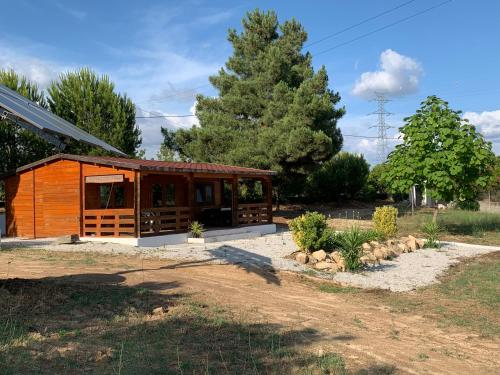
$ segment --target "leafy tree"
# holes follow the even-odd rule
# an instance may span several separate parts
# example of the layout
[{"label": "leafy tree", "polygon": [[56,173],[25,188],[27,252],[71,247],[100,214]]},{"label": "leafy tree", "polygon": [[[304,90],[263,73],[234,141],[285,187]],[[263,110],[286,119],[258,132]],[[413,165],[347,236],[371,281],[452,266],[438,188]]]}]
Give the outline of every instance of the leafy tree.
[{"label": "leafy tree", "polygon": [[306,188],[307,195],[310,199],[326,201],[333,201],[345,197],[351,199],[357,197],[360,192],[366,184],[369,173],[369,165],[362,155],[345,152],[341,152],[323,164],[308,177]]},{"label": "leafy tree", "polygon": [[210,81],[219,93],[217,97],[198,95],[196,111],[201,126],[177,131],[175,135],[176,150],[180,156],[190,160],[223,163],[276,170],[278,174],[278,186],[292,194],[294,187],[300,191],[304,188],[298,181],[304,181],[307,174],[340,150],[342,143],[342,136],[336,125],[345,112],[344,108],[335,108],[340,99],[339,94],[328,89],[328,76],[324,66],[315,72],[312,67],[312,56],[301,51],[308,36],[302,26],[294,19],[280,24],[275,13],[254,10],[243,19],[243,31],[239,33],[233,29],[229,30],[228,39],[233,47],[233,54],[218,74],[210,77]]},{"label": "leafy tree", "polygon": [[492,167],[495,157],[491,150],[491,144],[485,141],[482,135],[476,131],[475,127],[460,117],[461,112],[450,109],[447,102],[435,96],[429,96],[422,104],[415,114],[405,119],[405,125],[399,129],[403,136],[403,143],[396,146],[395,150],[389,155],[387,163],[388,167],[384,174],[384,179],[392,191],[401,192],[408,192],[413,184],[427,187],[435,199],[447,201],[455,199],[459,202],[468,202],[476,200],[479,192],[489,185],[492,179]]},{"label": "leafy tree", "polygon": [[[60,80],[51,84],[48,90],[50,95],[49,104],[51,111],[93,135],[116,147],[130,156],[136,156],[141,142],[141,133],[135,122],[135,106],[127,96],[116,93],[114,85],[105,74],[101,77],[86,67],[77,71],[65,73],[60,76]],[[80,154],[103,154],[103,150],[79,143],[70,145],[68,152]]]},{"label": "leafy tree", "polygon": [[[32,132],[22,128],[9,120],[0,120],[0,176],[14,170],[18,167],[30,163],[48,156],[54,152],[53,146]],[[43,93],[36,84],[19,75],[12,70],[0,70],[0,83],[24,96],[28,99],[37,103],[46,109],[47,104]]]}]

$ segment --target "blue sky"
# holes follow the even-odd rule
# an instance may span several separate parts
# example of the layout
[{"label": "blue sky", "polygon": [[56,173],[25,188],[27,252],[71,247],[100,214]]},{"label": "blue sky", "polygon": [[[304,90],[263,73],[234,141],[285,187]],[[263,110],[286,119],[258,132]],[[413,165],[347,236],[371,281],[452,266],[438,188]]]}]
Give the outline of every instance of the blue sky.
[{"label": "blue sky", "polygon": [[[181,115],[192,113],[196,93],[216,94],[208,83],[208,76],[216,72],[231,53],[231,47],[226,38],[228,28],[241,29],[241,20],[247,11],[257,8],[276,11],[281,21],[294,17],[302,23],[309,35],[309,44],[368,18],[407,2],[403,0],[370,1],[366,0],[315,2],[294,1],[108,1],[17,0],[3,4],[3,16],[0,25],[0,68],[13,68],[35,80],[44,88],[62,72],[84,66],[88,66],[111,77],[120,92],[126,92],[138,106],[138,116],[156,114]],[[315,68],[325,65],[329,74],[331,88],[340,92],[348,114],[338,123],[345,135],[376,136],[376,129],[369,128],[377,120],[368,114],[376,109],[376,104],[369,100],[374,91],[385,92],[391,99],[386,108],[394,114],[387,121],[394,126],[400,126],[404,117],[412,114],[427,95],[436,94],[449,101],[452,108],[462,110],[494,144],[495,153],[500,153],[500,1],[488,0],[473,2],[466,0],[453,0],[425,13],[350,43],[345,43],[439,4],[445,0],[414,0],[394,11],[341,34],[305,48],[312,53]],[[143,133],[143,145],[149,157],[154,157],[161,142],[160,125],[176,128],[190,126],[197,121],[192,116],[166,119],[139,119],[138,123]],[[373,165],[376,161],[376,139],[345,137],[344,150],[363,153]],[[389,136],[397,135],[397,129],[389,129]]]}]

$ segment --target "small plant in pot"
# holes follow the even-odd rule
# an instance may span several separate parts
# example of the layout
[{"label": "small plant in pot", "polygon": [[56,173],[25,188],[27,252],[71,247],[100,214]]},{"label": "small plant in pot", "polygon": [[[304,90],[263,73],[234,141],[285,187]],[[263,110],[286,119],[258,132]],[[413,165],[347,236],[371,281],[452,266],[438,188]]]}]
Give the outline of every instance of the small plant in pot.
[{"label": "small plant in pot", "polygon": [[193,221],[192,223],[191,221],[189,228],[190,234],[192,238],[201,238],[203,237],[204,229],[203,224],[202,224],[197,221]]}]

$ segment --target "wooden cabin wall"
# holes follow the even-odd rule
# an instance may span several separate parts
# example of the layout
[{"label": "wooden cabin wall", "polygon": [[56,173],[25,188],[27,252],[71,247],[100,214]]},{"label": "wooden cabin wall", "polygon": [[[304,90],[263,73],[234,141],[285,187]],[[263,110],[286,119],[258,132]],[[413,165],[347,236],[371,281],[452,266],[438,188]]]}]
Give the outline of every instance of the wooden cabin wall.
[{"label": "wooden cabin wall", "polygon": [[8,177],[5,181],[6,209],[6,227],[8,236],[13,236],[33,238],[34,236],[33,198],[33,171],[27,171],[19,175]]}]

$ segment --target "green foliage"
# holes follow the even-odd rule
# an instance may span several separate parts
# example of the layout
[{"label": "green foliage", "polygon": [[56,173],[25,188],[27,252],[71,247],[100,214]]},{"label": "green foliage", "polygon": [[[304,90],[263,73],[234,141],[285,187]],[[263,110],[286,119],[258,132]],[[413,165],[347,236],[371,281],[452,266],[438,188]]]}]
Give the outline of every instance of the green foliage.
[{"label": "green foliage", "polygon": [[384,206],[382,207],[376,207],[375,211],[372,218],[373,224],[376,232],[380,234],[384,238],[389,238],[395,236],[397,233],[397,220],[398,212],[397,208],[390,206]]},{"label": "green foliage", "polygon": [[420,109],[412,116],[405,119],[405,125],[399,129],[403,136],[403,143],[396,146],[395,150],[389,155],[387,163],[388,167],[384,174],[384,180],[392,191],[406,193],[415,184],[427,187],[438,200],[450,201],[456,199],[460,201],[467,200],[476,200],[478,193],[492,183],[492,167],[495,157],[491,150],[491,143],[485,141],[482,135],[466,120],[462,120],[460,111],[454,111],[448,107],[448,103],[435,96],[429,96],[422,104]]},{"label": "green foliage", "polygon": [[275,13],[256,10],[244,17],[242,32],[230,29],[228,38],[233,47],[233,54],[215,76],[210,76],[210,82],[218,92],[218,97],[199,95],[197,99],[196,114],[201,124],[188,130],[182,129],[175,133],[175,144],[169,145],[183,158],[196,161],[230,164],[274,170],[278,172],[275,186],[283,193],[302,193],[306,175],[340,150],[342,143],[341,134],[336,122],[345,112],[343,108],[335,108],[340,100],[339,94],[328,89],[328,76],[324,66],[315,72],[312,66],[312,55],[302,52],[307,36],[305,29],[295,20],[286,21],[280,24]]},{"label": "green foliage", "polygon": [[425,246],[425,247],[432,248],[439,248],[438,236],[441,230],[441,229],[437,223],[433,221],[429,221],[429,222],[424,223],[421,228],[421,231],[426,235]]},{"label": "green foliage", "polygon": [[[8,120],[0,120],[0,176],[14,170],[18,167],[49,156],[55,152],[53,146],[42,139],[33,133],[20,127]],[[35,102],[46,109],[47,104],[43,93],[36,84],[10,70],[0,70],[0,83],[24,96],[28,99]]]},{"label": "green foliage", "polygon": [[253,179],[241,179],[240,182],[238,192],[238,201],[243,204],[248,203],[258,202],[262,202],[264,198],[264,189],[263,185],[261,181],[257,181]]},{"label": "green foliage", "polygon": [[357,154],[345,152],[341,152],[322,165],[308,177],[306,188],[306,194],[311,200],[332,201],[342,198],[348,198],[352,199],[358,196],[360,192],[365,185],[369,174],[369,166],[363,156]]},{"label": "green foliage", "polygon": [[336,242],[337,246],[341,249],[341,253],[347,270],[356,270],[360,268],[362,264],[361,265],[360,259],[363,254],[362,248],[362,244],[368,241],[374,240],[374,231],[364,231],[356,226],[352,226],[348,231],[341,232],[337,235]]},{"label": "green foliage", "polygon": [[480,209],[480,205],[478,201],[476,200],[459,200],[456,205],[456,207],[462,210],[469,211],[479,211]]},{"label": "green foliage", "polygon": [[[53,82],[48,89],[50,95],[49,104],[51,111],[93,135],[116,147],[130,156],[135,156],[141,143],[141,133],[135,122],[135,106],[127,96],[116,93],[114,84],[104,75],[100,77],[94,72],[87,68],[62,74],[58,82]],[[80,154],[103,154],[102,150],[83,144],[79,143],[70,145],[68,152]]]},{"label": "green foliage", "polygon": [[204,230],[203,224],[202,224],[197,221],[194,221],[190,223],[189,227],[189,231],[192,237],[195,238],[200,238],[203,236]]},{"label": "green foliage", "polygon": [[328,234],[323,235],[327,228],[326,218],[324,215],[317,212],[306,212],[306,213],[294,219],[289,223],[289,227],[292,232],[293,239],[301,251],[312,251],[319,250],[321,245],[328,244]]},{"label": "green foliage", "polygon": [[318,241],[317,247],[318,249],[322,249],[328,252],[329,252],[333,251],[336,247],[337,233],[331,228],[327,228],[325,229],[324,229],[322,234]]}]

